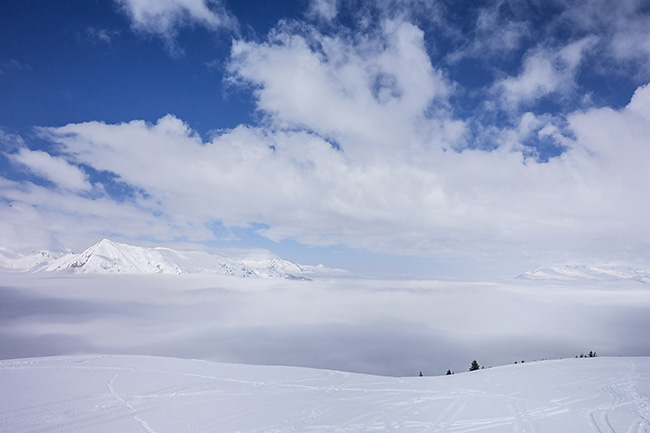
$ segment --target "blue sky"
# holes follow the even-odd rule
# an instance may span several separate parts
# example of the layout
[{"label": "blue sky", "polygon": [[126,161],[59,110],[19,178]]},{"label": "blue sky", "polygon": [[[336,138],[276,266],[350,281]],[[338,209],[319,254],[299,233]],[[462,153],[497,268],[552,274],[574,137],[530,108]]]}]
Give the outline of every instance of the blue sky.
[{"label": "blue sky", "polygon": [[77,252],[105,237],[133,243],[225,250],[262,249],[297,262],[346,267],[370,273],[464,274],[468,268],[518,273],[548,263],[629,263],[637,267],[650,264],[650,141],[650,10],[643,1],[484,1],[480,2],[325,0],[282,2],[179,0],[103,0],[58,2],[7,0],[0,5],[0,246],[21,251],[71,248]]}]

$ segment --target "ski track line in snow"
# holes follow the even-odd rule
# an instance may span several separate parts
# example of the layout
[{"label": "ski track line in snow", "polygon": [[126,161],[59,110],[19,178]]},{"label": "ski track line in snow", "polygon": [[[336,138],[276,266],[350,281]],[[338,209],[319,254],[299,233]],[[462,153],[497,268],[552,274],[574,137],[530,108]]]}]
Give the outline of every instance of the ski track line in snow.
[{"label": "ski track line in snow", "polygon": [[[296,410],[295,404],[277,403],[264,405],[257,404],[254,409],[256,418],[265,417],[273,414],[291,406],[291,415],[287,415],[282,421],[276,421],[271,425],[260,428],[250,427],[242,429],[238,427],[236,431],[244,431],[248,433],[265,432],[273,431],[277,432],[300,431],[299,426],[306,425],[308,421],[318,417],[323,410],[318,411],[311,407],[304,408]],[[241,426],[243,422],[251,419],[251,409],[246,410],[238,410],[226,416],[222,416],[211,418],[207,418],[199,422],[192,423],[187,425],[187,430],[182,431],[191,431],[195,433],[211,433],[224,429],[224,426]]]},{"label": "ski track line in snow", "polygon": [[[468,407],[471,408],[472,403],[481,404],[476,399],[483,397],[482,393],[472,390],[463,390],[449,406],[445,408],[433,424],[434,428],[431,432],[442,433],[446,432],[453,433],[468,433],[478,431],[494,429],[498,427],[514,425],[516,424],[514,416],[468,419],[461,418],[461,415],[467,411]],[[515,430],[515,431],[526,432],[529,430]]]},{"label": "ski track line in snow", "polygon": [[[23,410],[1,413],[2,417],[8,413],[12,413],[11,421],[20,420],[18,425],[12,423],[9,427],[7,422],[0,422],[0,431],[11,431],[17,428],[20,432],[41,433],[48,433],[60,431],[64,432],[77,427],[99,426],[111,421],[117,420],[126,417],[121,412],[117,404],[112,404],[99,397],[97,398],[88,398],[70,399],[49,404],[32,406]],[[91,412],[85,409],[75,410],[69,409],[71,403],[76,403],[75,406],[85,408],[89,406],[93,408]]]},{"label": "ski track line in snow", "polygon": [[[274,382],[252,382],[240,381],[240,383],[253,384],[258,388],[256,393],[245,392],[240,391],[234,394],[224,391],[223,400],[227,401],[233,398],[239,399],[244,398],[250,399],[254,404],[255,417],[259,418],[268,416],[272,418],[274,414],[280,412],[284,409],[290,408],[291,415],[281,421],[275,421],[273,425],[260,428],[237,429],[248,433],[301,431],[298,426],[312,427],[306,423],[312,421],[328,411],[328,400],[318,396],[318,394],[327,395],[331,390],[310,386],[284,386],[289,384],[278,384]],[[227,430],[226,426],[232,425],[234,428],[244,422],[251,419],[251,406],[243,405],[243,407],[232,411],[227,415],[221,415],[186,424],[181,431],[190,431],[194,433],[211,433],[222,430]],[[297,408],[295,402],[276,397],[301,392],[309,394],[300,400]],[[280,392],[272,390],[279,386],[287,389]],[[320,404],[314,404],[317,400]]]},{"label": "ski track line in snow", "polygon": [[[598,433],[617,433],[609,421],[608,414],[609,411],[623,405],[630,404],[624,400],[624,396],[615,390],[612,383],[606,383],[599,389],[611,396],[611,402],[609,403],[603,404],[594,409],[593,409],[588,412],[589,422],[593,429]],[[617,374],[617,378],[621,377]]]},{"label": "ski track line in snow", "polygon": [[528,412],[512,399],[508,398],[506,403],[514,415],[515,423],[515,431],[530,433],[538,433],[539,430]]},{"label": "ski track line in snow", "polygon": [[[636,372],[636,367],[631,359],[629,361],[630,369],[626,372],[622,372],[611,378],[598,388],[602,392],[611,395],[611,401],[588,411],[589,424],[596,433],[618,433],[622,430],[617,430],[610,421],[610,412],[622,407],[629,406],[635,407],[639,416],[632,423],[626,431],[626,433],[646,433],[649,425],[643,405],[647,405],[646,399],[639,395],[635,384],[638,380],[638,376]],[[621,386],[623,390],[618,390]]]},{"label": "ski track line in snow", "polygon": [[[65,432],[81,427],[86,427],[100,426],[113,421],[125,418],[130,415],[123,410],[124,405],[119,403],[112,396],[108,400],[105,395],[96,395],[89,397],[80,397],[57,400],[43,404],[38,404],[8,411],[0,410],[0,431],[11,431],[17,428],[20,432],[39,433]],[[62,367],[53,365],[45,366],[41,365],[39,360],[28,360],[4,361],[1,370],[55,370]],[[80,369],[78,365],[70,366],[68,358],[56,360],[68,368]],[[77,364],[92,360],[106,358],[102,356],[71,361]],[[84,369],[95,370],[115,370],[120,368],[107,367],[89,368]],[[9,413],[12,417],[6,417]],[[14,424],[18,420],[18,425]]]},{"label": "ski track line in snow", "polygon": [[650,403],[648,399],[639,394],[637,386],[641,379],[638,373],[636,365],[632,359],[628,359],[628,363],[630,366],[630,370],[622,382],[628,400],[628,404],[633,406],[636,410],[638,414],[638,418],[634,421],[632,423],[626,433],[646,433],[650,432]]},{"label": "ski track line in snow", "polygon": [[435,430],[434,428],[433,432],[443,432],[447,431],[448,427],[455,421],[464,410],[467,404],[466,400],[463,400],[462,397],[455,397],[453,401],[443,410],[438,418],[434,422]]},{"label": "ski track line in snow", "polygon": [[[115,374],[107,384],[107,387],[111,395],[116,400],[124,404],[128,408],[132,415],[132,417],[136,422],[140,424],[147,433],[156,433],[156,431],[150,428],[149,424],[144,420],[137,415],[137,410],[127,400],[123,398],[116,392],[114,388],[114,384],[115,380],[119,377],[119,373],[115,373]],[[130,373],[132,373],[136,370],[130,370]]]},{"label": "ski track line in snow", "polygon": [[646,433],[650,432],[650,403],[648,399],[639,394],[637,385],[641,380],[638,373],[637,368],[633,360],[629,359],[628,361],[630,365],[630,373],[627,378],[626,384],[626,389],[632,398],[639,416],[632,424],[626,433]]}]

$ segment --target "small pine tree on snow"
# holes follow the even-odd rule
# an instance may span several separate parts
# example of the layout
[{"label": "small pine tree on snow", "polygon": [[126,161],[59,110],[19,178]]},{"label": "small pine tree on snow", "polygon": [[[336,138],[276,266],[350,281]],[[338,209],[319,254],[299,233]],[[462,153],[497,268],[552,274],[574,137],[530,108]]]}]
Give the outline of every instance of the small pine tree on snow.
[{"label": "small pine tree on snow", "polygon": [[446,374],[447,375],[451,375],[452,373],[450,369],[449,368]]},{"label": "small pine tree on snow", "polygon": [[469,371],[474,371],[479,369],[480,367],[476,360],[473,360],[469,369]]}]

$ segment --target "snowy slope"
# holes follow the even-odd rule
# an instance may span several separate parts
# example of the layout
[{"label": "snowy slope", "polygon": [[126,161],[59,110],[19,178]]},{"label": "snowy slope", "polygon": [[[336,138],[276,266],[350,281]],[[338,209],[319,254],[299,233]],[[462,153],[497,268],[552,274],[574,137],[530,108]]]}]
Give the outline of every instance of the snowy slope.
[{"label": "snowy slope", "polygon": [[312,275],[341,273],[340,270],[329,269],[322,266],[309,266],[299,265],[276,258],[265,260],[239,260],[198,251],[178,251],[162,247],[150,248],[133,246],[104,239],[79,254],[65,254],[57,256],[47,252],[21,257],[15,254],[6,253],[0,267],[7,269],[27,271],[68,271],[76,273],[103,273],[148,274],[156,273],[169,274],[204,273],[246,277],[297,278],[304,279]]},{"label": "snowy slope", "polygon": [[165,358],[113,356],[75,356],[0,361],[0,430],[15,433],[40,432],[118,432],[122,433],[209,432],[461,432],[638,433],[650,431],[650,358],[614,358],[572,359],[515,365],[450,376],[395,378],[300,368],[222,364]]},{"label": "snowy slope", "polygon": [[628,267],[620,266],[575,266],[566,265],[562,266],[549,266],[545,267],[519,275],[517,279],[539,280],[578,281],[614,281],[625,280],[636,281],[644,283],[650,283],[650,272]]}]

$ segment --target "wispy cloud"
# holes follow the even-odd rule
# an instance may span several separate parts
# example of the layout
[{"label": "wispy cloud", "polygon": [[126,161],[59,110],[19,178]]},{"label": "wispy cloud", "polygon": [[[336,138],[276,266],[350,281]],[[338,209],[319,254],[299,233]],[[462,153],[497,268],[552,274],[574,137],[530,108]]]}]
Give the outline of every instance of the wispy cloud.
[{"label": "wispy cloud", "polygon": [[156,35],[161,37],[172,54],[182,54],[182,49],[176,43],[175,39],[179,29],[188,27],[199,26],[215,31],[236,31],[238,27],[237,19],[227,10],[220,0],[169,0],[163,1],[141,0],[115,0],[130,19],[132,26],[135,30]]},{"label": "wispy cloud", "polygon": [[577,89],[576,76],[585,57],[585,52],[597,43],[597,38],[592,35],[557,49],[541,47],[529,54],[525,59],[520,74],[513,77],[508,77],[495,83],[493,87],[495,92],[502,100],[503,107],[509,109],[518,111],[519,106],[533,103],[551,94],[559,94],[563,97]]},{"label": "wispy cloud", "polygon": [[486,7],[478,9],[473,27],[470,31],[472,37],[463,36],[458,38],[461,46],[447,55],[447,60],[453,63],[466,58],[489,60],[495,57],[503,58],[521,48],[525,39],[531,36],[531,24],[526,20],[518,19],[511,14],[506,15],[504,11],[510,10],[504,0],[499,0]]},{"label": "wispy cloud", "polygon": [[27,64],[22,63],[15,59],[10,59],[0,64],[0,77],[6,74],[16,73],[23,71],[27,71],[32,68]]},{"label": "wispy cloud", "polygon": [[63,159],[52,156],[46,152],[40,151],[32,151],[22,147],[17,153],[9,155],[10,159],[25,166],[35,174],[51,182],[61,188],[76,192],[87,191],[93,187],[88,181],[88,175],[80,169]]},{"label": "wispy cloud", "polygon": [[338,10],[337,4],[339,0],[311,0],[307,13],[307,14],[318,19],[322,19],[326,21],[331,21],[336,17]]},{"label": "wispy cloud", "polygon": [[649,80],[648,67],[650,60],[650,17],[647,12],[647,4],[642,0],[624,0],[613,4],[604,0],[589,0],[578,7],[570,2],[561,15],[560,19],[569,23],[576,32],[586,32],[601,36],[602,49],[601,53],[604,57],[600,63],[600,67],[609,68],[613,66],[606,61],[612,58],[619,62],[631,62],[631,64],[615,64],[615,68],[633,68],[643,64],[642,70],[638,71],[640,79]]},{"label": "wispy cloud", "polygon": [[96,43],[98,42],[110,45],[114,39],[119,33],[117,30],[111,30],[103,28],[99,28],[90,26],[86,28],[85,32],[85,36],[92,42]]}]

